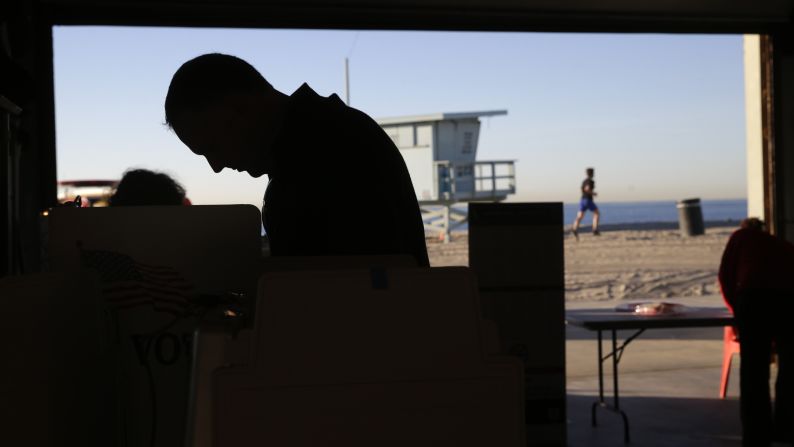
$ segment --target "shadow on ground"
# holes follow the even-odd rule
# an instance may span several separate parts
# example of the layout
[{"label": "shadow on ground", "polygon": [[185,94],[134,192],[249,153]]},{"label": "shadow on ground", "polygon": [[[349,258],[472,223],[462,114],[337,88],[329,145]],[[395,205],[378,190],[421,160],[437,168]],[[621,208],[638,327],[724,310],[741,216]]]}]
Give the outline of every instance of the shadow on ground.
[{"label": "shadow on ground", "polygon": [[[631,396],[620,398],[621,408],[627,413],[630,429],[631,441],[629,445],[648,447],[724,447],[741,445],[741,427],[739,419],[739,407],[737,399],[697,398],[684,398]],[[601,408],[597,409],[597,427],[591,425],[591,407],[596,398],[592,395],[580,395],[568,394],[568,446],[573,447],[586,447],[619,446],[624,445],[622,420],[619,414]]]}]

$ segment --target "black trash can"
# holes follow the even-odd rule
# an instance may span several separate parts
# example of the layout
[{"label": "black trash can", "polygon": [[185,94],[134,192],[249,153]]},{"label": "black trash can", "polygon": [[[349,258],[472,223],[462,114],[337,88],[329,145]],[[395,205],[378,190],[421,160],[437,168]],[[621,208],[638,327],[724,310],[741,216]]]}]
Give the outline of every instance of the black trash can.
[{"label": "black trash can", "polygon": [[704,224],[700,201],[700,198],[684,199],[677,202],[677,206],[679,221],[680,234],[685,237],[703,235],[704,233]]}]

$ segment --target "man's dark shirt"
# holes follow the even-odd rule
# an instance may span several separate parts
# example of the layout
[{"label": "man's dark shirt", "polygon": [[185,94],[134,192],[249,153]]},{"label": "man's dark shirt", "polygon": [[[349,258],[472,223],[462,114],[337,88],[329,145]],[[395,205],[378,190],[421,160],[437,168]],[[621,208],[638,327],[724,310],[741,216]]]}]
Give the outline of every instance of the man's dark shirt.
[{"label": "man's dark shirt", "polygon": [[719,269],[718,278],[726,304],[733,310],[737,306],[741,292],[756,290],[774,290],[794,295],[794,245],[787,241],[759,230],[747,229],[739,229],[732,234],[723,253]]},{"label": "man's dark shirt", "polygon": [[304,83],[290,98],[283,127],[274,143],[274,168],[265,195],[263,210],[263,223],[270,240],[271,254],[276,256],[408,254],[414,256],[420,266],[429,266],[422,219],[413,186],[403,158],[391,140],[375,121],[362,112],[347,106],[335,95],[321,97]]},{"label": "man's dark shirt", "polygon": [[[587,199],[592,199],[594,190],[595,184],[594,180],[590,178],[586,178],[583,182],[581,188],[582,194],[582,198]],[[589,186],[589,189],[586,188]]]}]

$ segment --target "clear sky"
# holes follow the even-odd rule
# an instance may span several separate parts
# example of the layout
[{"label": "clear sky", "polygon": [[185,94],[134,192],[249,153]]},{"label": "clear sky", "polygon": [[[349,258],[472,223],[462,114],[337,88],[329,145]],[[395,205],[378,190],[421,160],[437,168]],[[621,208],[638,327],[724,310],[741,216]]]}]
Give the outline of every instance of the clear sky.
[{"label": "clear sky", "polygon": [[119,178],[126,168],[139,167],[166,171],[185,185],[189,197],[197,204],[248,203],[260,206],[267,178],[254,179],[230,170],[215,175],[203,159],[191,153],[164,124],[163,102],[172,74],[184,61],[209,51],[237,55],[253,64],[277,89],[290,94],[305,81],[322,95],[337,93],[344,98],[344,57],[350,57],[351,104],[374,117],[505,109],[509,115],[483,119],[477,159],[516,159],[517,200],[576,202],[585,167],[594,165],[600,201],[743,198],[746,193],[742,36],[343,31],[189,29],[157,28],[55,27],[54,40],[58,179]]}]

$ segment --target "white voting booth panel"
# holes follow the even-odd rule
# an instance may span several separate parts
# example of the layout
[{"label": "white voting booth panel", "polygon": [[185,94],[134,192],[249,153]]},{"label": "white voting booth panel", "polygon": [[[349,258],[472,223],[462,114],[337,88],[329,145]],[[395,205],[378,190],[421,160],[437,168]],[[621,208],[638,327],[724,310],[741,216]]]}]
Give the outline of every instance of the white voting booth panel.
[{"label": "white voting booth panel", "polygon": [[249,355],[245,363],[218,369],[212,374],[212,446],[338,446],[407,445],[430,446],[524,446],[523,380],[520,362],[510,357],[490,355],[480,315],[480,305],[473,274],[465,267],[425,269],[400,268],[394,269],[276,272],[262,275],[255,326],[251,334]]},{"label": "white voting booth panel", "polygon": [[[248,363],[250,331],[244,331],[234,334],[224,325],[210,324],[202,324],[196,332],[190,390],[187,427],[187,446],[203,447],[212,445],[211,377],[214,370],[224,365]],[[417,268],[416,258],[410,255],[370,255],[366,256],[297,256],[265,257],[259,260],[259,274],[288,271],[337,270],[385,268]]]},{"label": "white voting booth panel", "polygon": [[0,357],[2,361],[2,379],[0,383],[0,418],[3,429],[3,446],[52,446],[56,445],[103,446],[115,444],[115,405],[113,389],[113,369],[108,367],[111,354],[102,336],[104,321],[100,309],[96,275],[90,273],[78,274],[47,273],[0,278],[0,301],[5,312],[4,322],[0,326]]},{"label": "white voting booth panel", "polygon": [[493,320],[499,329],[503,352],[520,358],[524,366],[526,394],[527,434],[528,445],[566,446],[565,382],[564,265],[562,203],[470,203],[469,208],[469,264],[477,275],[485,318]]},{"label": "white voting booth panel", "polygon": [[261,219],[258,209],[251,205],[213,205],[209,206],[153,206],[97,208],[55,208],[50,214],[49,262],[53,271],[73,271],[80,268],[80,251],[77,245],[79,240],[84,250],[107,250],[119,252],[132,257],[138,262],[174,268],[193,284],[197,292],[214,293],[233,291],[256,294],[256,264],[261,255]]},{"label": "white voting booth panel", "polygon": [[[261,254],[260,215],[255,207],[248,205],[223,206],[124,207],[114,208],[56,208],[50,215],[50,265],[52,270],[67,272],[79,271],[82,267],[81,250],[110,252],[129,257],[136,263],[172,269],[190,285],[187,295],[240,292],[255,296],[258,263]],[[137,446],[166,446],[183,445],[193,334],[198,324],[198,316],[164,311],[154,305],[140,304],[120,308],[107,301],[106,307],[115,309],[112,331],[119,358],[117,370],[121,407],[122,445]]]}]

